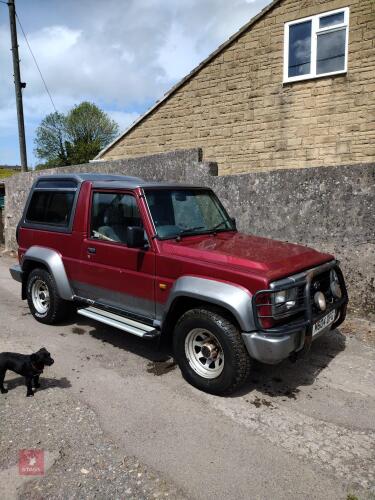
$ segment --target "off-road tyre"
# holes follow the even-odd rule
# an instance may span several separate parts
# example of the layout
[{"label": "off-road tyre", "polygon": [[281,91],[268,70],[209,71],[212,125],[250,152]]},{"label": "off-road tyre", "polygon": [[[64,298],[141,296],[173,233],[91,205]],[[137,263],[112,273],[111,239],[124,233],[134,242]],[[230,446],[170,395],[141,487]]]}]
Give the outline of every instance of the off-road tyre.
[{"label": "off-road tyre", "polygon": [[[239,329],[225,312],[218,308],[208,306],[206,307],[189,310],[180,317],[174,330],[173,341],[174,356],[185,379],[192,385],[205,392],[217,395],[229,395],[239,389],[249,376],[252,362],[241,337]],[[197,329],[208,330],[219,342],[223,352],[224,366],[221,373],[214,378],[206,378],[197,373],[193,366],[195,362],[189,359],[186,346],[192,331],[197,331]]]},{"label": "off-road tyre", "polygon": [[[36,268],[30,272],[27,278],[26,291],[27,300],[30,311],[34,318],[41,323],[48,324],[55,324],[66,318],[71,313],[71,303],[62,299],[58,293],[55,281],[51,274],[47,270],[40,268]],[[38,308],[35,301],[35,288],[40,283],[44,283],[49,296],[49,304],[45,307],[46,311],[42,311],[40,306],[39,309]]]}]

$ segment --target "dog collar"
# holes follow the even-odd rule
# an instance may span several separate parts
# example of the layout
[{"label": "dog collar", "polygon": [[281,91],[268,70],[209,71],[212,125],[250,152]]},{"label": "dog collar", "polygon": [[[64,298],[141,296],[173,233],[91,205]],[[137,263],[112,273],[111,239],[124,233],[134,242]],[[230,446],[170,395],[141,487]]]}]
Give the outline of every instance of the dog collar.
[{"label": "dog collar", "polygon": [[39,374],[41,374],[43,371],[43,369],[39,370],[41,369],[38,369],[31,361],[31,366],[33,370],[34,371],[38,373]]}]

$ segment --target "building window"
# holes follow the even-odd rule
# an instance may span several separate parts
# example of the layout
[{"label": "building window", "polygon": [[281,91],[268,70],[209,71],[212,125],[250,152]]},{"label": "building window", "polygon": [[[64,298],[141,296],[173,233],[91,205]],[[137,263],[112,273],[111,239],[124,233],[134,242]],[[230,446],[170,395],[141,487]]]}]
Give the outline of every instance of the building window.
[{"label": "building window", "polygon": [[347,72],[349,12],[349,8],[345,8],[286,23],[284,33],[284,82],[289,82],[343,73]]}]

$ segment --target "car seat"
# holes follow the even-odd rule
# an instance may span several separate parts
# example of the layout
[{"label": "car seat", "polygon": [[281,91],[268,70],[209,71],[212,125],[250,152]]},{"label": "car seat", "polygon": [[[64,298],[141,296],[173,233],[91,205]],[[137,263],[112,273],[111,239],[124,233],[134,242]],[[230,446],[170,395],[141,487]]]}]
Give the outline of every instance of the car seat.
[{"label": "car seat", "polygon": [[125,219],[121,207],[117,205],[118,206],[110,206],[106,211],[103,222],[106,225],[99,227],[98,232],[107,238],[111,240],[119,242],[126,243],[126,228]]}]

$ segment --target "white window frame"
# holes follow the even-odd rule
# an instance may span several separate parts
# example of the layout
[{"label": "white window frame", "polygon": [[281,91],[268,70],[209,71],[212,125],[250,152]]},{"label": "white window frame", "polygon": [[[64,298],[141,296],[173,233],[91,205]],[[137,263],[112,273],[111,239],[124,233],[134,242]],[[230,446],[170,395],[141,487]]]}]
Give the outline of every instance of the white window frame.
[{"label": "white window frame", "polygon": [[[348,59],[349,25],[349,7],[346,7],[299,19],[285,23],[284,28],[284,61],[283,82],[285,83],[317,78],[347,73]],[[320,74],[316,74],[317,58],[317,39],[319,34],[324,33],[337,31],[344,28],[346,29],[345,54],[345,66],[343,70]],[[308,74],[291,77],[288,76],[289,58],[289,27],[307,21],[311,21],[311,50],[310,73]],[[323,28],[319,28],[319,21],[320,19],[333,14],[341,13],[342,11],[344,14],[344,22],[339,24]]]}]

